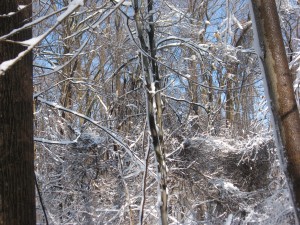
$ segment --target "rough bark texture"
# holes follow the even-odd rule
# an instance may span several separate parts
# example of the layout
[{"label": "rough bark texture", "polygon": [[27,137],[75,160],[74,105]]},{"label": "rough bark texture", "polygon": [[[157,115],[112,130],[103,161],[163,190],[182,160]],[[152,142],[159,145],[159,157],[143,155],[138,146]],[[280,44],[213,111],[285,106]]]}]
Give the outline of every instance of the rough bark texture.
[{"label": "rough bark texture", "polygon": [[[0,225],[32,225],[36,224],[35,207],[34,168],[33,133],[33,116],[32,93],[32,57],[30,53],[0,77],[0,174]],[[30,19],[31,11],[30,0],[0,0],[0,15],[7,14],[10,12],[17,12],[18,5],[30,5],[24,9],[12,16],[0,17],[0,36],[8,33],[12,30],[23,25]],[[23,51],[25,48],[17,44],[9,43],[2,41],[0,43],[0,63],[12,59],[17,56],[19,52]],[[32,35],[31,29],[27,29],[9,38],[20,41],[30,39]]]},{"label": "rough bark texture", "polygon": [[292,85],[292,77],[289,68],[280,27],[280,22],[276,7],[276,4],[274,0],[252,0],[252,3],[258,32],[258,36],[261,47],[263,48],[263,52],[261,56],[262,64],[264,68],[271,101],[271,109],[273,114],[275,125],[275,130],[278,134],[279,144],[283,146],[283,151],[282,155],[286,155],[287,161],[287,169],[286,173],[291,185],[292,198],[294,198],[294,204],[296,207],[298,218],[300,217],[300,138],[300,120]]}]

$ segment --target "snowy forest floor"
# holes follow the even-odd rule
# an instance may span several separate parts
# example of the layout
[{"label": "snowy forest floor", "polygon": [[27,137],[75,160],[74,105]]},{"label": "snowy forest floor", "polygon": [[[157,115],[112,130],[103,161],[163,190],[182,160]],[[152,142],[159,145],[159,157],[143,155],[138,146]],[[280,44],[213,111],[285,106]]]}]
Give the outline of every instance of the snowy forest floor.
[{"label": "snowy forest floor", "polygon": [[[167,153],[169,205],[168,206],[170,224],[294,224],[293,212],[289,201],[284,177],[280,170],[276,152],[271,135],[265,134],[246,138],[230,138],[225,136],[219,137],[206,135],[182,139],[170,140],[174,146],[180,146]],[[68,151],[62,147],[55,147],[56,155],[53,155],[54,145],[42,145],[50,150],[37,155],[36,166],[39,183],[50,224],[130,224],[130,219],[134,224],[138,223],[141,201],[145,197],[144,224],[155,224],[157,217],[157,184],[155,176],[155,161],[152,152],[149,156],[146,180],[143,171],[138,170],[138,166],[130,156],[117,154],[105,159],[105,152],[108,148],[105,140],[92,133],[86,133],[80,137],[76,143],[68,146]],[[44,221],[39,201],[38,201],[40,224]],[[47,156],[51,152],[52,156]]]}]

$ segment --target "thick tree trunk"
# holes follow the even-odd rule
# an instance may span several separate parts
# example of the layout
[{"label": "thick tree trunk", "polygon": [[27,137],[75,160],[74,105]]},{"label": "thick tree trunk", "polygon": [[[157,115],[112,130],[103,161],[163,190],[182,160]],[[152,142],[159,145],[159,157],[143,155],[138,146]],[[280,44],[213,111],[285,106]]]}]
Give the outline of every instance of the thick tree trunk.
[{"label": "thick tree trunk", "polygon": [[289,68],[280,27],[279,17],[277,12],[275,0],[252,0],[253,18],[254,29],[254,33],[256,37],[256,45],[263,73],[265,73],[266,88],[267,95],[269,91],[270,102],[269,106],[272,112],[272,116],[275,134],[277,141],[277,145],[283,164],[283,168],[288,180],[288,184],[291,191],[291,198],[293,201],[298,219],[300,218],[300,120],[292,85],[292,77]]},{"label": "thick tree trunk", "polygon": [[[32,55],[28,54],[10,69],[0,76],[0,225],[32,225],[36,224],[35,205],[34,168],[33,131],[32,76]],[[0,0],[0,15],[18,11],[18,5],[30,5],[26,8],[12,16],[4,16],[0,17],[0,36],[8,33],[14,29],[21,26],[29,20],[31,15],[31,0]],[[17,44],[0,41],[0,64],[5,61],[15,58],[25,48]],[[31,29],[27,29],[11,37],[11,39],[20,41],[30,39],[32,35]]]}]

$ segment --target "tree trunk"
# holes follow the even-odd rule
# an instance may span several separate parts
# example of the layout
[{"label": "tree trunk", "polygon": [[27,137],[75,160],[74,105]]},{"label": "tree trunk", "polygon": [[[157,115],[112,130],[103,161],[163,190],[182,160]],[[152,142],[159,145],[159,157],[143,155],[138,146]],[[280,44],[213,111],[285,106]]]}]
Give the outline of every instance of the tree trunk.
[{"label": "tree trunk", "polygon": [[292,77],[289,68],[281,31],[279,17],[277,12],[275,0],[252,0],[253,17],[254,31],[256,45],[262,71],[265,75],[266,87],[266,95],[269,95],[269,107],[272,111],[273,127],[279,152],[283,165],[283,169],[287,177],[292,199],[295,209],[298,222],[300,217],[300,120],[292,85]]},{"label": "tree trunk", "polygon": [[234,90],[232,90],[234,86],[233,83],[234,76],[237,76],[237,70],[238,66],[237,62],[230,62],[228,63],[227,72],[227,79],[226,88],[227,86],[226,95],[226,101],[225,105],[226,113],[226,128],[230,128],[233,129],[234,115],[234,111],[235,111],[234,107],[235,103],[234,105],[236,99],[234,99]]},{"label": "tree trunk", "polygon": [[[141,48],[143,52],[141,57],[143,72],[143,76],[145,83],[147,114],[148,125],[151,135],[153,148],[155,153],[157,164],[158,197],[159,213],[159,224],[164,225],[168,224],[167,203],[168,196],[167,193],[167,169],[163,141],[162,112],[162,101],[160,91],[160,80],[157,62],[156,61],[156,51],[155,38],[154,36],[155,32],[153,23],[154,19],[152,14],[149,13],[153,11],[153,1],[148,0],[139,2],[138,0],[134,0],[135,20],[137,32]],[[150,15],[147,19],[143,21],[143,17],[141,11],[144,6],[146,11]],[[144,24],[150,25],[146,33],[143,30]]]},{"label": "tree trunk", "polygon": [[[10,69],[0,76],[0,173],[0,225],[36,225],[35,204],[34,169],[33,127],[33,111],[32,94],[33,90],[32,79],[32,54],[27,54],[23,59],[18,62]],[[27,8],[9,17],[0,17],[0,37],[21,26],[31,18],[31,0],[0,0],[0,15],[18,11],[18,5],[29,5]],[[0,41],[0,63],[14,58],[22,51],[26,49],[17,44]],[[11,39],[20,41],[32,38],[32,33],[31,29],[26,29],[11,37]]]}]

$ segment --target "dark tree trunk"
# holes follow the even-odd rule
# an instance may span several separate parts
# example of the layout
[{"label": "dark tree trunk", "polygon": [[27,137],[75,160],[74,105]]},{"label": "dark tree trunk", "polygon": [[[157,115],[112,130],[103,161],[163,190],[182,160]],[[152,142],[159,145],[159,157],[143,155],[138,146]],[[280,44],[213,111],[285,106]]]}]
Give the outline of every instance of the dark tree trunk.
[{"label": "dark tree trunk", "polygon": [[[35,206],[34,167],[33,130],[32,77],[32,55],[28,54],[10,69],[0,76],[0,225],[32,225],[36,224]],[[0,36],[8,33],[14,29],[21,26],[30,20],[31,12],[31,0],[0,0],[0,15],[18,11],[18,5],[29,5],[28,7],[12,16],[4,16],[0,17]],[[0,64],[5,61],[15,58],[25,48],[17,44],[0,41]],[[20,41],[30,39],[32,35],[31,29],[27,29],[11,37],[10,40],[16,40]]]},{"label": "dark tree trunk", "polygon": [[254,18],[253,24],[256,24],[254,31],[256,42],[259,45],[257,49],[261,67],[264,74],[267,88],[266,92],[270,95],[270,107],[272,114],[274,129],[277,142],[277,146],[283,163],[283,168],[288,180],[288,184],[291,192],[291,196],[299,221],[300,215],[300,120],[292,84],[292,77],[289,68],[281,31],[279,17],[277,12],[275,0],[252,0],[252,6]]}]

